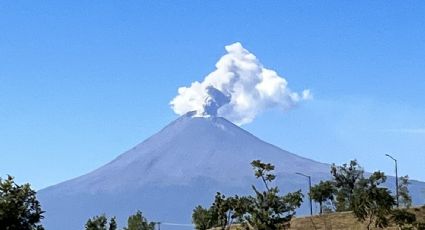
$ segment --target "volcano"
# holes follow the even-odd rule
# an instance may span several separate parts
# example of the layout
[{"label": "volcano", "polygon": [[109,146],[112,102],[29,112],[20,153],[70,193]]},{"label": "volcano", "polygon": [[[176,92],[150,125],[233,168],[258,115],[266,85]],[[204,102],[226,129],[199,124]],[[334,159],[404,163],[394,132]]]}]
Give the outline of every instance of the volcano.
[{"label": "volcano", "polygon": [[[122,154],[107,164],[87,174],[38,191],[38,197],[46,213],[44,223],[46,229],[57,229],[68,230],[83,229],[85,223],[89,217],[104,213],[108,216],[116,216],[120,225],[125,224],[128,216],[140,209],[149,220],[162,222],[161,229],[183,229],[185,225],[190,224],[192,211],[196,205],[209,206],[216,192],[231,196],[237,194],[252,194],[251,185],[258,183],[254,177],[250,162],[257,159],[274,164],[276,168],[277,179],[275,183],[284,193],[301,189],[307,192],[306,179],[295,175],[296,171],[312,176],[313,183],[330,178],[330,165],[311,160],[286,151],[265,142],[223,118],[217,117],[194,117],[191,112],[174,121],[156,134]],[[420,189],[425,187],[423,183],[413,182],[410,188],[413,194],[419,194]],[[298,213],[306,213],[308,202],[304,202]],[[425,202],[417,197],[413,195],[414,201]]]}]

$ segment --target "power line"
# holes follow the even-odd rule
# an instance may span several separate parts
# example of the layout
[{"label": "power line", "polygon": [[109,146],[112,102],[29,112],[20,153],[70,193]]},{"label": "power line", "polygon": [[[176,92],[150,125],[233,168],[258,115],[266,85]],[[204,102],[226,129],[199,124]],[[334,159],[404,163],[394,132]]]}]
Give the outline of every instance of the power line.
[{"label": "power line", "polygon": [[175,226],[191,227],[195,227],[194,226],[193,224],[185,224],[175,223],[161,222],[162,225]]}]

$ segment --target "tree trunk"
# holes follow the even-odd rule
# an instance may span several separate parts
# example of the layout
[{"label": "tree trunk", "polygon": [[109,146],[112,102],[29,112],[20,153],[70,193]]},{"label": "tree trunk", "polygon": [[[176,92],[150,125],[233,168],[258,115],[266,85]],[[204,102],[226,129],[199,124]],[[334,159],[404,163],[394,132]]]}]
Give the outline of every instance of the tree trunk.
[{"label": "tree trunk", "polygon": [[322,214],[322,201],[320,201],[319,204],[320,210],[320,214]]},{"label": "tree trunk", "polygon": [[368,230],[372,229],[371,228],[371,226],[373,218],[371,217],[369,217],[369,221],[367,227]]}]

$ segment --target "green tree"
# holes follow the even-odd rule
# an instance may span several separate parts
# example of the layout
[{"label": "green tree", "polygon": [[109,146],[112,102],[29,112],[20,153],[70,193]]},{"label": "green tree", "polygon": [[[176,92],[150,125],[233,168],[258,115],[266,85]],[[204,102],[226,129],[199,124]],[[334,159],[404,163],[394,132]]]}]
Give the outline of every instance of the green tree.
[{"label": "green tree", "polygon": [[155,228],[155,222],[150,222],[143,216],[141,211],[137,211],[136,214],[133,215],[128,218],[128,227],[125,227],[124,230],[154,230]]},{"label": "green tree", "polygon": [[36,192],[32,190],[29,184],[19,185],[14,182],[14,178],[9,175],[5,181],[0,178],[0,229],[5,230],[40,230],[44,229],[40,223],[44,213],[41,209],[39,201],[36,198]]},{"label": "green tree", "polygon": [[361,179],[356,185],[352,195],[352,200],[351,207],[353,208],[353,212],[359,221],[366,222],[368,230],[373,226],[378,227],[384,227],[388,226],[388,216],[391,212],[393,205],[395,205],[395,201],[387,188],[379,187],[386,180],[386,176],[381,172],[375,172],[367,179]]},{"label": "green tree", "polygon": [[117,226],[116,217],[112,217],[114,218],[111,218],[109,225],[109,230],[117,230],[118,227]]},{"label": "green tree", "polygon": [[218,227],[222,229],[225,229],[234,223],[241,222],[243,216],[247,210],[249,199],[248,197],[238,197],[240,196],[228,197],[226,198],[225,196],[218,192],[215,197],[215,199],[212,205],[209,210],[212,220],[210,222],[213,227]]},{"label": "green tree", "polygon": [[103,215],[93,217],[88,220],[85,225],[85,229],[88,230],[116,230],[117,228],[116,218],[114,217],[112,217],[108,224],[108,218],[104,215],[106,214],[101,214]]},{"label": "green tree", "polygon": [[193,210],[192,217],[192,223],[195,224],[195,229],[200,230],[206,230],[211,228],[214,227],[215,222],[214,224],[212,217],[211,210],[209,209],[203,208],[203,207],[199,205]]},{"label": "green tree", "polygon": [[265,190],[260,192],[254,185],[252,187],[256,195],[252,196],[237,196],[227,198],[220,193],[216,194],[214,202],[208,210],[199,206],[196,207],[192,215],[193,222],[197,229],[203,230],[213,227],[218,227],[221,229],[227,229],[232,223],[240,223],[244,228],[260,230],[274,230],[289,227],[289,223],[291,219],[295,214],[295,210],[301,205],[303,196],[300,190],[283,196],[279,195],[279,189],[270,185],[276,177],[272,172],[275,166],[256,160],[251,163],[255,172],[255,176],[263,182]]},{"label": "green tree", "polygon": [[332,201],[334,200],[334,196],[336,192],[336,189],[331,181],[322,181],[318,184],[313,186],[309,194],[310,196],[314,201],[319,203],[320,210],[320,214],[324,213],[323,212],[323,203],[327,201]]},{"label": "green tree", "polygon": [[231,219],[236,223],[243,223],[245,219],[248,215],[253,203],[253,197],[249,196],[242,196],[240,197],[236,195],[232,200],[231,204],[233,209],[232,216],[231,214]]},{"label": "green tree", "polygon": [[235,223],[239,223],[243,222],[243,218],[246,214],[251,201],[250,197],[242,197],[236,196],[227,198],[220,193],[216,193],[215,199],[213,203],[209,209],[204,208],[201,206],[197,206],[194,210],[192,216],[192,221],[195,225],[195,229],[208,229],[213,227],[217,227],[221,229],[226,229],[231,225]]},{"label": "green tree", "polygon": [[341,166],[336,166],[334,163],[331,167],[331,172],[335,186],[337,190],[336,197],[336,211],[347,211],[352,210],[351,204],[354,190],[357,183],[364,178],[364,171],[362,167],[358,163],[356,160],[352,160],[349,164],[344,164]]},{"label": "green tree", "polygon": [[300,190],[296,192],[287,194],[283,196],[280,196],[278,187],[270,187],[270,183],[276,178],[272,171],[274,170],[274,166],[270,164],[262,162],[258,160],[254,160],[251,164],[253,167],[256,177],[262,180],[265,187],[265,191],[260,191],[254,186],[252,186],[256,196],[251,199],[251,204],[248,209],[249,214],[244,217],[249,227],[259,230],[272,230],[289,227],[290,221],[295,214],[295,209],[301,205],[303,196]]},{"label": "green tree", "polygon": [[215,199],[211,207],[211,213],[215,220],[213,226],[216,227],[220,227],[221,229],[225,229],[225,228],[228,224],[228,220],[227,213],[230,209],[229,204],[226,200],[226,199],[225,195],[220,194],[222,193],[217,192],[215,198]]},{"label": "green tree", "polygon": [[408,188],[409,184],[410,184],[408,175],[407,175],[399,178],[399,184],[398,188],[399,194],[399,201],[400,205],[406,208],[410,208],[412,204],[412,199],[409,193],[409,189]]}]

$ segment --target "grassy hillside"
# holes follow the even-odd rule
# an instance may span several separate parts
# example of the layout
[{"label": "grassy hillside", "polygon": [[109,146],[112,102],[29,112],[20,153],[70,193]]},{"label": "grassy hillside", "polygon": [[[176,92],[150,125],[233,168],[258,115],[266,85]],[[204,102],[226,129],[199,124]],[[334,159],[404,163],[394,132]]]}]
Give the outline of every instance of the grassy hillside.
[{"label": "grassy hillside", "polygon": [[[303,217],[294,218],[291,222],[291,230],[365,230],[366,226],[362,223],[358,221],[351,212],[341,212],[337,213],[333,213],[313,216]],[[415,213],[418,221],[425,222],[425,206],[422,207],[409,209],[409,211]],[[399,230],[396,226],[393,225],[385,229],[390,230]],[[231,230],[237,230],[239,229],[237,225],[233,225]]]},{"label": "grassy hillside", "polygon": [[[366,229],[366,226],[357,220],[351,212],[343,212],[339,213],[324,214],[320,216],[306,217],[295,218],[291,223],[291,229],[296,230],[358,230],[362,230]],[[419,221],[425,222],[425,206],[420,208],[412,208],[410,211],[416,214],[418,222]],[[391,226],[385,229],[392,230],[396,230],[399,229],[395,226]]]}]

